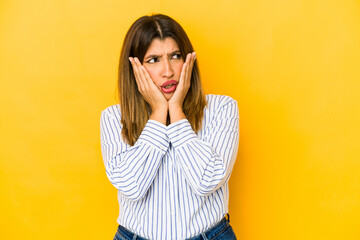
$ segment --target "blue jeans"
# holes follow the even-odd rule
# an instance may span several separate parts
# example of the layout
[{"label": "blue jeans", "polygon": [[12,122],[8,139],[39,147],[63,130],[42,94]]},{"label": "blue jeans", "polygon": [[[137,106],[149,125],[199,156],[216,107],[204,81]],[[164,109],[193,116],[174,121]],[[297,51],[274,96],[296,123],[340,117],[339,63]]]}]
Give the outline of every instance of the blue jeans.
[{"label": "blue jeans", "polygon": [[[194,237],[185,240],[236,240],[236,238],[235,233],[234,233],[232,228],[229,223],[229,214],[227,214],[228,218],[225,217],[221,220],[214,226],[202,233]],[[119,225],[115,236],[112,240],[148,240],[142,237],[141,237],[125,228],[120,225]]]}]

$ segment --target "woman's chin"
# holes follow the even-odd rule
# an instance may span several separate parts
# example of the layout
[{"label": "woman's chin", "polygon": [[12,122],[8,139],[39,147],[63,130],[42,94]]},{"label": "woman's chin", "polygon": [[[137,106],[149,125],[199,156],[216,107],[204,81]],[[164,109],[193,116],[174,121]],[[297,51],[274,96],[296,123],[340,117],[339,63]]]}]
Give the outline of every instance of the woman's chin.
[{"label": "woman's chin", "polygon": [[166,100],[170,100],[172,97],[174,93],[163,93],[166,99]]}]

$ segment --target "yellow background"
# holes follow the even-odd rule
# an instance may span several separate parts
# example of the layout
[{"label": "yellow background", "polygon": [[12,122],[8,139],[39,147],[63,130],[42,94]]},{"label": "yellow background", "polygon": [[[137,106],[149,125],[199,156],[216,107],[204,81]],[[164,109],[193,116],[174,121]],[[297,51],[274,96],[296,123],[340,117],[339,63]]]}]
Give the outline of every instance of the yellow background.
[{"label": "yellow background", "polygon": [[14,1],[0,2],[0,104],[1,115],[0,196],[1,202],[0,239],[111,239],[116,232],[118,208],[115,189],[106,178],[100,150],[99,129],[100,111],[116,102],[117,63],[124,35],[133,21],[142,15],[160,12],[171,16],[180,22],[188,34],[196,50],[206,93],[230,95],[239,102],[241,128],[239,152],[230,183],[230,220],[238,238],[247,240],[360,239],[360,78],[360,1],[301,0],[257,0],[227,1],[195,0],[149,1],[30,0]]}]

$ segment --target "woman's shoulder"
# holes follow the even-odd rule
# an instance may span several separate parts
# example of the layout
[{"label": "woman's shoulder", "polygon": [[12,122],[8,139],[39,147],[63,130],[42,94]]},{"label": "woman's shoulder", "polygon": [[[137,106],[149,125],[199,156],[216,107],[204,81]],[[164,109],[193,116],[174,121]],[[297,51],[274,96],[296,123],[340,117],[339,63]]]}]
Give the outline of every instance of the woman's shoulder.
[{"label": "woman's shoulder", "polygon": [[216,109],[220,108],[229,104],[232,104],[237,105],[237,101],[229,96],[224,95],[208,94],[206,96],[207,103],[207,107],[212,109]]},{"label": "woman's shoulder", "polygon": [[110,106],[109,106],[105,108],[105,109],[101,111],[101,115],[102,117],[104,116],[116,119],[120,119],[121,118],[120,105],[121,104],[115,104]]}]

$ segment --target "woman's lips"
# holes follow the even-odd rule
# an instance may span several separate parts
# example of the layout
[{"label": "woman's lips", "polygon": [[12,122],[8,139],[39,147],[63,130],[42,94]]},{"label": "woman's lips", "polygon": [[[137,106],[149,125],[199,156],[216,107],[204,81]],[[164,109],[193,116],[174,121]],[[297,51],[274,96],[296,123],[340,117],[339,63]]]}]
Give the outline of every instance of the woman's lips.
[{"label": "woman's lips", "polygon": [[175,91],[177,86],[178,82],[174,80],[169,80],[171,81],[167,81],[161,86],[161,90],[165,93],[171,93]]}]

